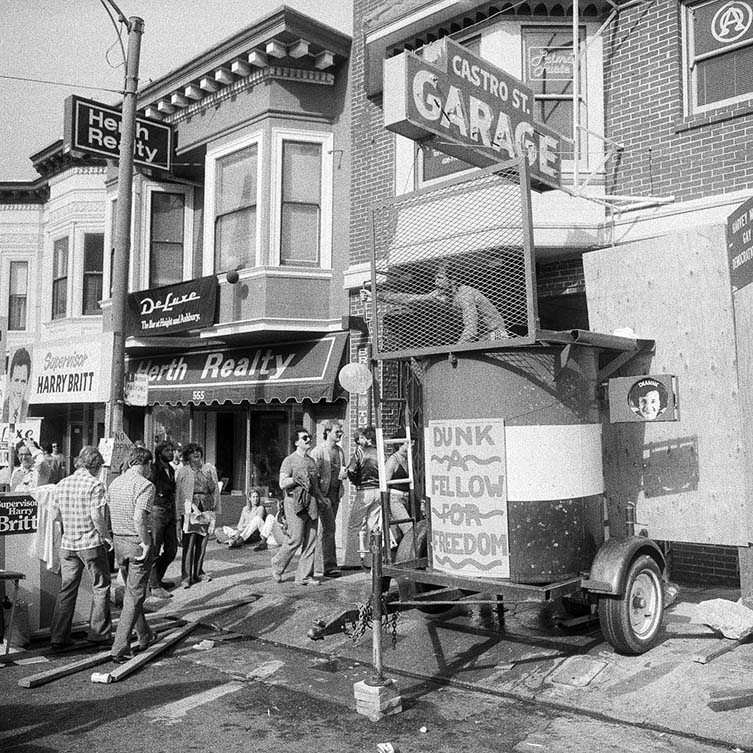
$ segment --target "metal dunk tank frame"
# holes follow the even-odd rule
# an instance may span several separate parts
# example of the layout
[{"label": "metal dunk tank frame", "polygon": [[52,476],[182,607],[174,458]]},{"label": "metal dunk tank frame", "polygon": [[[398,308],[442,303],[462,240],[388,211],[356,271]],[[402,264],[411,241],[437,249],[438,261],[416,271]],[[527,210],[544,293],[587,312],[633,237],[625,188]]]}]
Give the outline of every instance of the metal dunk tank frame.
[{"label": "metal dunk tank frame", "polygon": [[[373,573],[375,614],[382,611],[382,590],[390,578],[397,582],[401,605],[435,612],[473,594],[489,594],[496,601],[501,621],[503,599],[542,601],[578,594],[594,604],[607,640],[619,651],[637,655],[653,647],[659,635],[663,611],[663,554],[647,537],[618,534],[605,542],[600,409],[596,389],[615,370],[654,342],[581,331],[551,332],[537,329],[529,182],[525,159],[480,171],[471,176],[372,207],[371,327],[375,361],[408,359],[422,375],[427,516],[390,552],[387,531],[382,532]],[[383,515],[389,520],[388,494],[383,494]]]}]

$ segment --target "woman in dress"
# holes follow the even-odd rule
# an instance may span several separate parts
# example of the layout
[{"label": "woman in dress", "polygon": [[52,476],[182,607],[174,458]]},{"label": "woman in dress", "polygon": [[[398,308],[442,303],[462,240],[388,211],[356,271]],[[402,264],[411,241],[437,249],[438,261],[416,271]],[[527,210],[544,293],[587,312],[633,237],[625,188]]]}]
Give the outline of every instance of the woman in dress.
[{"label": "woman in dress", "polygon": [[185,589],[202,580],[203,575],[207,580],[211,579],[203,570],[203,563],[209,536],[214,532],[216,516],[220,511],[220,489],[216,469],[210,464],[204,463],[203,449],[199,444],[189,443],[183,448],[182,457],[184,464],[176,471],[176,508],[183,513],[183,532],[182,583]]}]

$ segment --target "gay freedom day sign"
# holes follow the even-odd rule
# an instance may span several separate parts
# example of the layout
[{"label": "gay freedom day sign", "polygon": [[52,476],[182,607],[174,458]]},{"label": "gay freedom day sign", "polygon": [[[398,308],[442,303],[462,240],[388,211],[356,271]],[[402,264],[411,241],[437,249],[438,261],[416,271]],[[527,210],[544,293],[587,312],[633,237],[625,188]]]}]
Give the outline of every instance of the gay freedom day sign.
[{"label": "gay freedom day sign", "polygon": [[500,419],[450,419],[431,421],[425,431],[426,467],[428,471],[427,487],[431,500],[432,549],[433,567],[439,571],[471,577],[505,578],[509,576],[506,458],[504,420]]}]

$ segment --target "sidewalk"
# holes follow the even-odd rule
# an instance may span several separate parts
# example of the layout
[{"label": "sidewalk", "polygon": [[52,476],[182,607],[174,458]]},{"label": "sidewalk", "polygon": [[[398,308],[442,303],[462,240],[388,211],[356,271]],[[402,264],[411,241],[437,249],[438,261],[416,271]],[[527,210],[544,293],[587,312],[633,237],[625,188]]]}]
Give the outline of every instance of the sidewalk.
[{"label": "sidewalk", "polygon": [[[603,639],[598,627],[569,632],[555,628],[547,618],[552,607],[529,604],[508,604],[504,636],[498,634],[493,609],[476,605],[459,607],[443,619],[429,619],[414,609],[398,614],[396,647],[393,651],[391,628],[383,634],[385,674],[399,684],[411,682],[404,675],[418,674],[508,696],[550,704],[554,706],[726,743],[733,747],[753,748],[753,725],[749,725],[753,696],[753,644],[741,645],[703,665],[692,658],[726,644],[708,628],[690,622],[691,605],[710,598],[738,599],[740,593],[732,589],[681,588],[674,604],[665,613],[665,638],[656,648],[639,657],[619,656]],[[341,579],[325,580],[320,587],[296,587],[291,571],[280,585],[271,579],[270,560],[275,549],[254,553],[250,547],[232,550],[213,542],[209,545],[206,568],[214,578],[186,589],[176,588],[172,599],[148,599],[147,609],[192,617],[216,606],[258,594],[258,601],[229,613],[221,622],[222,628],[279,644],[370,664],[373,636],[368,629],[358,646],[343,633],[312,641],[306,636],[315,619],[328,620],[370,597],[371,574],[364,571],[344,571]],[[168,571],[168,579],[176,579],[179,561]]]}]

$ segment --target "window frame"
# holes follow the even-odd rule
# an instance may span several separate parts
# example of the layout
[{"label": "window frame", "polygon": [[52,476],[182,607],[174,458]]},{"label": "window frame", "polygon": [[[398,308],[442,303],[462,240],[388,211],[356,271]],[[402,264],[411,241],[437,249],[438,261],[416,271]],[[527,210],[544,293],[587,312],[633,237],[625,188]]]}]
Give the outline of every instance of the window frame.
[{"label": "window frame", "polygon": [[143,232],[143,241],[141,246],[144,250],[140,273],[142,290],[150,288],[152,243],[152,197],[157,193],[180,194],[184,198],[183,237],[182,274],[180,282],[192,279],[193,275],[193,257],[194,235],[193,229],[194,207],[194,192],[192,187],[172,184],[150,182],[145,185],[142,222]]},{"label": "window frame", "polygon": [[207,149],[205,160],[205,185],[203,251],[203,275],[218,274],[226,270],[217,270],[215,262],[216,257],[215,238],[217,195],[216,197],[218,160],[255,145],[257,150],[256,201],[256,218],[255,247],[250,250],[252,265],[243,269],[252,269],[263,264],[261,256],[264,204],[263,200],[264,192],[263,182],[264,146],[263,131],[256,131],[241,137]]},{"label": "window frame", "polygon": [[[275,266],[287,269],[332,269],[333,178],[334,170],[334,137],[331,132],[283,128],[273,128],[272,133],[272,143],[271,147],[272,163],[271,209],[270,214],[270,263]],[[318,263],[281,264],[282,219],[283,146],[285,142],[316,144],[321,147],[319,253]]]},{"label": "window frame", "polygon": [[[589,41],[588,28],[585,24],[579,23],[578,28],[580,57],[578,91],[578,105],[583,117],[579,119],[579,123],[582,128],[589,129],[589,104],[588,91],[589,67],[587,54]],[[530,88],[535,89],[526,78],[527,70],[527,58],[528,46],[526,36],[531,33],[540,33],[550,31],[572,35],[572,24],[550,23],[544,24],[533,22],[524,21],[520,27],[521,63],[520,79]],[[574,141],[577,137],[581,141],[579,154],[578,169],[586,169],[588,164],[588,135],[587,130],[571,136],[562,134],[565,138]],[[534,102],[568,102],[573,104],[572,88],[570,94],[539,94],[534,91]],[[573,158],[566,159],[562,158],[563,169],[566,164],[572,165]],[[573,124],[573,113],[571,109],[570,114],[570,128]]]},{"label": "window frame", "polygon": [[[31,266],[29,260],[25,259],[10,259],[8,265],[8,304],[7,309],[8,323],[7,327],[8,331],[27,331],[29,328],[29,289]],[[25,265],[26,269],[26,288],[23,296],[14,293],[12,285],[13,277],[13,265]],[[23,326],[13,327],[12,310],[14,300],[24,298],[23,317]]]},{"label": "window frame", "polygon": [[705,105],[698,105],[697,70],[697,63],[731,54],[743,49],[753,46],[753,38],[740,43],[732,43],[729,47],[708,53],[703,54],[698,61],[695,54],[695,30],[694,13],[696,9],[719,1],[717,0],[702,0],[701,2],[687,3],[682,3],[682,51],[684,112],[686,116],[696,115],[724,108],[739,103],[753,100],[753,88],[749,92]]},{"label": "window frame", "polygon": [[[67,318],[69,314],[69,285],[71,266],[71,234],[66,234],[52,240],[51,277],[51,301],[50,320],[55,321]],[[65,240],[65,274],[56,277],[56,265],[57,244]],[[60,313],[56,314],[56,297],[59,287],[62,287],[64,296],[64,310]]]},{"label": "window frame", "polygon": [[[101,296],[97,302],[104,300],[105,292],[104,284],[105,278],[104,268],[105,264],[105,233],[101,230],[86,230],[82,233],[81,244],[81,316],[98,316],[102,314],[102,310],[99,305],[96,311],[87,311],[85,308],[85,300],[86,282],[87,276],[98,275],[102,278],[102,287]],[[97,235],[102,236],[102,268],[101,272],[92,272],[86,269],[86,237]]]}]

